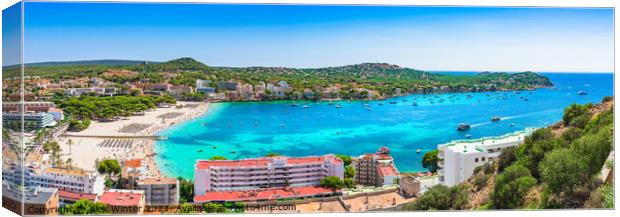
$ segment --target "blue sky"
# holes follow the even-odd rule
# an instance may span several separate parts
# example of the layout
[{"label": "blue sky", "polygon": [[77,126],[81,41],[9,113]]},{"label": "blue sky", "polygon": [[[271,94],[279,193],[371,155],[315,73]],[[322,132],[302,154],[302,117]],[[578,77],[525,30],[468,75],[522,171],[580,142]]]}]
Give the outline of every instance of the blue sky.
[{"label": "blue sky", "polygon": [[315,67],[334,66],[367,62],[384,62],[426,70],[557,71],[609,72],[613,70],[613,9],[439,7],[259,5],[168,4],[70,3],[56,3],[28,2],[25,6],[25,62],[101,59],[125,59],[163,61],[188,56],[213,66],[264,66]]}]

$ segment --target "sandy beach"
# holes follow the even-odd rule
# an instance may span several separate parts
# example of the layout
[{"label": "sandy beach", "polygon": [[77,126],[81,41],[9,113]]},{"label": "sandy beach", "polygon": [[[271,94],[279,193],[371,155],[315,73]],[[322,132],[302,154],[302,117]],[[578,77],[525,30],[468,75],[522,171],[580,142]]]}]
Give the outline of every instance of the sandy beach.
[{"label": "sandy beach", "polygon": [[121,138],[124,136],[154,136],[158,131],[171,126],[200,116],[209,110],[209,104],[205,102],[176,102],[183,107],[179,108],[173,105],[165,108],[159,108],[144,112],[144,115],[137,115],[110,122],[103,122],[93,121],[88,128],[80,132],[67,132],[66,136],[61,136],[59,142],[61,146],[63,159],[72,158],[72,166],[87,170],[96,170],[96,160],[100,160],[109,158],[116,159],[120,162],[129,159],[143,159],[147,169],[147,176],[152,177],[159,177],[161,174],[154,160],[154,140],[149,138]]}]

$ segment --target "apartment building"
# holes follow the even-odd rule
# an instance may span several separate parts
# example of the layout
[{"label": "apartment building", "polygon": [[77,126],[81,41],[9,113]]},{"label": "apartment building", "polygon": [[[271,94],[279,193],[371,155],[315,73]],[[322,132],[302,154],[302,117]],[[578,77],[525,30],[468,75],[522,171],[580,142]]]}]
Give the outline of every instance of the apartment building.
[{"label": "apartment building", "polygon": [[23,118],[23,123],[24,129],[28,131],[40,129],[48,127],[53,127],[58,123],[54,120],[54,116],[50,113],[40,112],[35,113],[31,112],[24,113],[18,112],[2,112],[2,118],[3,126],[10,129],[16,130],[20,130],[22,126],[22,116]]},{"label": "apartment building", "polygon": [[123,188],[128,189],[134,189],[137,187],[137,183],[140,177],[146,176],[146,165],[143,161],[143,159],[130,159],[122,162],[121,174],[122,180],[122,184]]},{"label": "apartment building", "polygon": [[395,166],[389,150],[387,147],[381,147],[376,153],[370,154],[365,154],[360,156],[354,160],[353,164],[355,171],[355,175],[354,180],[356,184],[381,187],[381,186],[394,184],[394,180],[398,177],[399,172]]},{"label": "apartment building", "polygon": [[18,112],[22,111],[22,104],[25,111],[26,112],[47,112],[51,108],[56,108],[56,105],[52,102],[26,101],[28,102],[19,103],[21,102],[3,102],[2,105],[2,111],[5,112]]},{"label": "apartment building", "polygon": [[303,157],[296,158],[283,156],[259,158],[239,160],[218,160],[214,161],[204,160],[198,160],[195,165],[195,191],[195,196],[204,195],[210,192],[233,191],[240,191],[284,187],[293,187],[318,186],[320,180],[328,176],[336,176],[342,179],[344,175],[343,163],[342,160],[330,154],[321,156]]},{"label": "apartment building", "polygon": [[172,178],[141,178],[137,183],[136,189],[144,191],[145,201],[146,205],[174,205],[179,204],[179,199],[180,195],[179,188],[179,180]]},{"label": "apartment building", "polygon": [[464,140],[454,141],[446,144],[438,145],[438,156],[439,160],[438,165],[439,181],[446,186],[454,186],[466,180],[472,176],[475,168],[489,162],[491,162],[499,156],[502,150],[506,148],[520,145],[525,140],[523,139],[533,131],[529,128],[528,130],[509,134],[497,137],[489,137],[472,140]]},{"label": "apartment building", "polygon": [[[39,187],[57,188],[63,190],[74,192],[98,194],[102,192],[104,188],[104,178],[97,173],[74,169],[53,168],[51,167],[43,169],[28,167],[24,173],[24,185],[28,187]],[[3,170],[3,180],[12,183],[22,183],[22,177],[21,170],[17,168],[14,168],[10,170]]]},{"label": "apartment building", "polygon": [[59,199],[58,190],[54,188],[46,188],[42,187],[30,188],[18,188],[17,186],[3,182],[2,191],[2,206],[7,209],[19,215],[58,215]]}]

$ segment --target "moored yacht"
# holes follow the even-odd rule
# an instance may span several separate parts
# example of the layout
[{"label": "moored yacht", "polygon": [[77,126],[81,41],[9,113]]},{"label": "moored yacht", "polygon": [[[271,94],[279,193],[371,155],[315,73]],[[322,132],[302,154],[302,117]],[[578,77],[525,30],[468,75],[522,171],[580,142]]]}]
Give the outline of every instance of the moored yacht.
[{"label": "moored yacht", "polygon": [[461,123],[457,126],[457,130],[460,131],[462,131],[469,130],[471,127],[472,126],[466,123]]}]

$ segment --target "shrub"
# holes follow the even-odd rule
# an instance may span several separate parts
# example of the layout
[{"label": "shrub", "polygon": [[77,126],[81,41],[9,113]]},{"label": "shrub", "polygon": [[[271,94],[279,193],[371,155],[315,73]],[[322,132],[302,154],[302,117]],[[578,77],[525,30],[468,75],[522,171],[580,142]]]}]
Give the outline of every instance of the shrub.
[{"label": "shrub", "polygon": [[346,166],[344,172],[344,177],[347,178],[353,178],[355,175],[355,171],[353,167],[351,166]]},{"label": "shrub", "polygon": [[87,128],[90,124],[91,123],[89,119],[85,119],[81,121],[77,120],[73,120],[69,121],[68,131],[77,132],[81,131]]},{"label": "shrub", "polygon": [[98,167],[97,169],[99,173],[104,174],[104,173],[107,174],[111,175],[114,174],[120,174],[121,172],[121,167],[117,160],[113,159],[106,159],[100,162],[99,161]]},{"label": "shrub", "polygon": [[434,150],[424,154],[422,162],[422,166],[432,172],[436,172],[438,168],[438,160],[439,162],[438,154],[438,150]]},{"label": "shrub", "polygon": [[579,138],[583,135],[583,130],[579,128],[568,128],[567,130],[562,133],[561,138],[566,142],[564,143],[568,143],[568,144],[575,140]]},{"label": "shrub", "polygon": [[338,154],[335,156],[339,158],[343,161],[345,167],[346,166],[347,166],[351,164],[352,160],[351,156]]},{"label": "shrub", "polygon": [[[589,120],[589,107],[592,106],[588,104],[586,105],[571,104],[569,107],[565,108],[563,118],[562,118],[564,126],[572,126],[574,120],[579,117],[584,117]],[[574,123],[576,124],[580,124],[582,120],[580,121]]]},{"label": "shrub", "polygon": [[562,197],[567,198],[572,195],[577,188],[589,181],[587,170],[587,166],[585,161],[571,150],[567,149],[557,149],[548,154],[540,164],[540,170],[541,178],[545,183],[549,192],[560,198]]},{"label": "shrub", "polygon": [[517,161],[517,148],[515,147],[508,147],[508,148],[503,149],[498,158],[499,159],[498,166],[498,172],[502,172],[505,168],[511,165],[516,161]]},{"label": "shrub", "polygon": [[350,178],[345,178],[343,181],[345,187],[348,188],[354,188],[355,186],[355,185],[352,179]]},{"label": "shrub", "polygon": [[485,174],[487,175],[476,176],[478,177],[474,178],[473,183],[477,190],[484,188],[486,186],[491,175]]},{"label": "shrub", "polygon": [[532,177],[528,169],[522,165],[517,163],[508,167],[500,174],[496,176],[495,182],[495,186],[491,195],[491,200],[495,208],[502,209],[511,209],[520,207],[524,204],[522,199],[527,193],[536,183],[536,179]]},{"label": "shrub", "polygon": [[462,184],[457,186],[449,187],[442,185],[437,185],[430,188],[418,199],[413,203],[409,204],[404,207],[405,210],[436,210],[463,209],[467,206],[469,197],[467,190],[467,186]]},{"label": "shrub", "polygon": [[321,187],[330,189],[335,192],[336,191],[342,189],[344,186],[344,182],[339,177],[335,176],[328,176],[320,180],[319,186]]},{"label": "shrub", "polygon": [[600,170],[604,165],[605,161],[611,150],[613,145],[612,142],[612,138],[613,134],[611,130],[604,130],[594,134],[590,134],[586,135],[575,141],[571,145],[571,147],[574,151],[573,156],[582,158],[582,161],[587,162],[586,166],[587,170],[581,171],[586,173],[589,176],[591,176],[600,171]]}]

